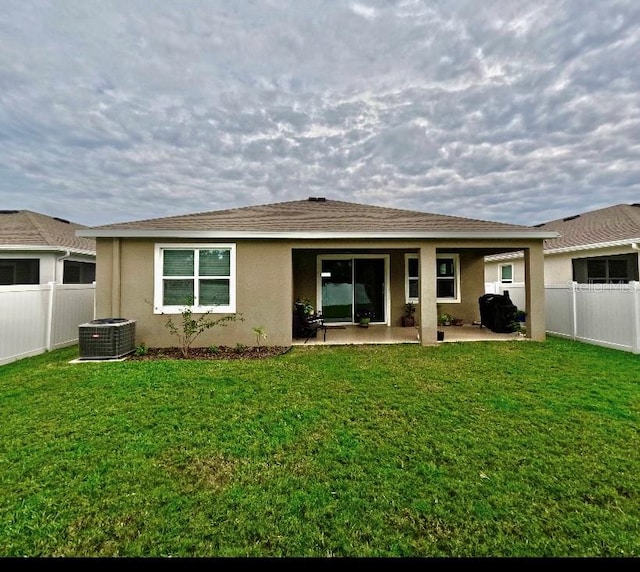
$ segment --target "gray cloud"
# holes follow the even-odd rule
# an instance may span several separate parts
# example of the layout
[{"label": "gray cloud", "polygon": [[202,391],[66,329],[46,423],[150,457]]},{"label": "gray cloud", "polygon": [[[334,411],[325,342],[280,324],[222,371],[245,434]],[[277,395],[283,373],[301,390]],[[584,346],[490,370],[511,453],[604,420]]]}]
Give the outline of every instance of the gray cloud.
[{"label": "gray cloud", "polygon": [[529,225],[611,204],[640,200],[640,60],[640,6],[635,0],[588,3],[581,1],[376,1],[266,0],[262,2],[105,0],[48,2],[33,0],[5,0],[0,15],[0,196],[4,208],[27,208],[90,225],[304,198],[310,195]]}]

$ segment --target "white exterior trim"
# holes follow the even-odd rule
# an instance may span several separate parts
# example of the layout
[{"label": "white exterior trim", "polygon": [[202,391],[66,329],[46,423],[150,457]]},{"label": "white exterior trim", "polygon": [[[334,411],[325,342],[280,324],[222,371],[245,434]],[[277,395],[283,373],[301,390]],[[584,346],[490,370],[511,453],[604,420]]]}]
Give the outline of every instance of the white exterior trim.
[{"label": "white exterior trim", "polygon": [[154,248],[154,274],[153,278],[154,294],[154,301],[153,310],[154,314],[181,314],[185,305],[173,306],[166,306],[162,305],[163,297],[163,275],[162,268],[163,262],[162,251],[167,249],[184,250],[219,249],[223,250],[230,249],[230,273],[229,296],[229,304],[222,306],[193,306],[189,309],[194,313],[236,313],[236,245],[231,243],[224,244],[220,243],[203,243],[199,244],[177,243],[155,243]]},{"label": "white exterior trim", "polygon": [[40,252],[54,252],[65,253],[69,252],[77,255],[96,256],[96,251],[89,250],[59,247],[32,245],[0,245],[0,251],[30,251],[35,253]]},{"label": "white exterior trim", "polygon": [[[623,246],[628,246],[636,251],[638,249],[633,246],[640,242],[640,237],[637,238],[612,241],[580,245],[551,249],[544,249],[544,255],[575,252]],[[492,262],[505,260],[518,259],[523,257],[523,251],[514,252],[485,256],[485,262]]]},{"label": "white exterior trim", "polygon": [[636,238],[634,239],[629,239],[582,245],[544,250],[545,254],[552,254],[597,249],[621,246],[629,246],[633,249],[633,244],[639,242],[640,238]]}]

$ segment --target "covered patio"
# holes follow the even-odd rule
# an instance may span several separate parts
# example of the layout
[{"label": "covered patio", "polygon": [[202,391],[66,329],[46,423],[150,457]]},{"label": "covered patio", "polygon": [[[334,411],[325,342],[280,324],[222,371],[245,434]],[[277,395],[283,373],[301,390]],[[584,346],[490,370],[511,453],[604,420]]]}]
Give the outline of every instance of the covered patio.
[{"label": "covered patio", "polygon": [[[312,338],[305,342],[305,339],[296,339],[292,340],[292,345],[348,345],[371,344],[420,344],[418,327],[390,327],[380,324],[373,324],[366,328],[357,325],[329,326],[327,332],[325,341],[322,331],[318,332],[318,337]],[[446,326],[441,328],[444,333],[444,341],[439,343],[479,341],[503,341],[526,340],[530,339],[518,333],[496,333],[487,328],[476,325],[467,324],[460,326]]]}]

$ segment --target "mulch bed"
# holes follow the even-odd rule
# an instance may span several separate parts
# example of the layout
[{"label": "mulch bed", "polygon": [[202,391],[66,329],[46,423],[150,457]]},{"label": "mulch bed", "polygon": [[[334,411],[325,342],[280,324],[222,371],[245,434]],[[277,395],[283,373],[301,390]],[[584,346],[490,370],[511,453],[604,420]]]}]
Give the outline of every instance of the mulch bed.
[{"label": "mulch bed", "polygon": [[247,359],[260,359],[273,357],[281,355],[289,351],[290,347],[273,346],[257,347],[233,347],[219,346],[214,350],[207,348],[190,348],[188,357],[184,358],[179,347],[164,348],[148,348],[144,355],[139,355],[131,354],[128,359],[133,360],[183,359],[194,360]]}]

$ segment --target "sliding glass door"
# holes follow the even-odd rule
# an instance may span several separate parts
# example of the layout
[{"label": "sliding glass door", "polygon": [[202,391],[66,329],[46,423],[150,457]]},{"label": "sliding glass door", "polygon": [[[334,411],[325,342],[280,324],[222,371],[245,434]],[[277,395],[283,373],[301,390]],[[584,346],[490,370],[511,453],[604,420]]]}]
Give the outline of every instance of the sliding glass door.
[{"label": "sliding glass door", "polygon": [[357,321],[358,312],[365,310],[373,313],[372,322],[386,322],[386,287],[387,261],[386,257],[363,256],[359,257],[342,255],[330,256],[321,256],[319,265],[320,275],[320,298],[321,310],[327,323],[353,323]]}]

